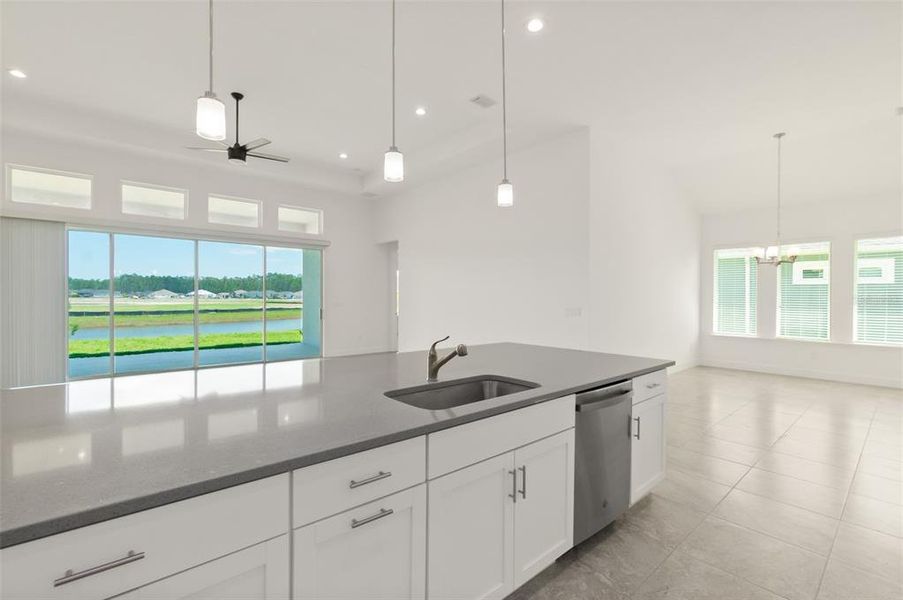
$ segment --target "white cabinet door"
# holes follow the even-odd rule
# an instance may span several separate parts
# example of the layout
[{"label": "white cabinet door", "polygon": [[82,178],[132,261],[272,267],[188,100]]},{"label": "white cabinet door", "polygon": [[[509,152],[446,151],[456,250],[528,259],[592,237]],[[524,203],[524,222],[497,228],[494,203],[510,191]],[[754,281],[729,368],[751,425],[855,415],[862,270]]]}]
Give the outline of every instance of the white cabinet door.
[{"label": "white cabinet door", "polygon": [[287,600],[289,596],[289,544],[287,534],[225,556],[117,597],[120,600]]},{"label": "white cabinet door", "polygon": [[514,504],[511,496],[515,491],[513,452],[504,454],[451,473],[429,482],[429,541],[428,562],[429,566],[428,593],[430,600],[486,600],[503,598],[513,590],[513,544]]},{"label": "white cabinet door", "polygon": [[666,395],[662,394],[648,399],[633,406],[631,460],[631,505],[647,494],[665,477],[665,405]]},{"label": "white cabinet door", "polygon": [[514,455],[518,484],[515,506],[515,522],[514,579],[515,587],[521,586],[572,547],[573,539],[574,447],[574,430],[570,429],[516,450]]},{"label": "white cabinet door", "polygon": [[422,484],[412,488],[298,529],[294,533],[294,599],[299,600],[353,600],[378,599],[406,600],[423,599],[425,590],[426,520],[426,485]]}]

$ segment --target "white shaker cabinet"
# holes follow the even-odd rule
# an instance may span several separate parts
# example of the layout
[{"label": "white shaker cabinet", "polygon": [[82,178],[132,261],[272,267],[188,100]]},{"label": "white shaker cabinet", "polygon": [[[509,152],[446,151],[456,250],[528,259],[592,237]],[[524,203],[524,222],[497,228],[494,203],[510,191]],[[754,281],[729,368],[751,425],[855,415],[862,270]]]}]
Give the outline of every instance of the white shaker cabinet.
[{"label": "white shaker cabinet", "polygon": [[420,485],[298,529],[294,533],[294,599],[301,600],[377,599],[407,600],[422,599],[425,593],[426,519],[426,485]]},{"label": "white shaker cabinet", "polygon": [[665,432],[665,417],[666,395],[660,394],[634,404],[632,408],[631,447],[631,486],[630,503],[633,504],[649,493],[665,476],[666,457]]},{"label": "white shaker cabinet", "polygon": [[429,483],[429,599],[436,600],[502,599],[514,589],[514,554],[513,541],[515,476],[513,452],[508,453],[476,464],[441,477]]},{"label": "white shaker cabinet", "polygon": [[515,569],[515,587],[521,586],[571,548],[573,541],[574,429],[571,429],[516,450],[514,454],[518,480],[517,500],[515,506],[515,533],[514,537]]},{"label": "white shaker cabinet", "polygon": [[287,534],[212,561],[117,597],[117,600],[289,600],[289,543]]},{"label": "white shaker cabinet", "polygon": [[429,525],[429,600],[489,600],[504,597],[554,561],[571,547],[573,536],[573,489],[574,431],[568,430],[441,477],[429,483],[430,506]]}]

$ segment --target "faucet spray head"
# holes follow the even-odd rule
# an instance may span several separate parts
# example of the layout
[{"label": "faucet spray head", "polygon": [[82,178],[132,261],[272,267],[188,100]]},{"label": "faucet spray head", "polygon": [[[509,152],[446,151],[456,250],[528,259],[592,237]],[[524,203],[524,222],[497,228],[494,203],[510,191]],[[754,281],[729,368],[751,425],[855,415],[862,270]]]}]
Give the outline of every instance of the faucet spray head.
[{"label": "faucet spray head", "polygon": [[460,344],[456,346],[456,353],[460,356],[465,356],[468,354],[468,350],[465,344]]}]

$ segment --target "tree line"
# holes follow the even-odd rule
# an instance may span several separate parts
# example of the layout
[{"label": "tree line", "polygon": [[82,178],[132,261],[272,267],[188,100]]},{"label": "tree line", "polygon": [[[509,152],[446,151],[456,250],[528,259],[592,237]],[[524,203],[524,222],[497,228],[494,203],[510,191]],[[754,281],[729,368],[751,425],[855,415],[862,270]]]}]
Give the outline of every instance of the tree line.
[{"label": "tree line", "polygon": [[[179,294],[187,294],[194,291],[194,278],[189,276],[141,275],[132,273],[118,276],[114,279],[115,290],[123,294],[148,293],[163,289]],[[258,291],[263,289],[263,277],[258,275],[242,277],[199,277],[199,288],[215,293],[232,293],[238,290]],[[266,278],[266,290],[278,292],[294,292],[302,290],[302,276],[281,273],[267,273]],[[109,287],[109,279],[87,279],[69,277],[69,289],[73,291],[105,289]]]}]

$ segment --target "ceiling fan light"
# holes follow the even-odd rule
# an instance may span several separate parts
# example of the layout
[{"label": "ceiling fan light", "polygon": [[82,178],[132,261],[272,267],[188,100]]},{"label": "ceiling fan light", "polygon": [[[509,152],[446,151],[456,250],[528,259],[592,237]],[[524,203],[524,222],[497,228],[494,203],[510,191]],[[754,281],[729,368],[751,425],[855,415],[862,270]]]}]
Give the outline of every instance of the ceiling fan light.
[{"label": "ceiling fan light", "polygon": [[197,99],[196,124],[196,134],[202,138],[215,141],[221,141],[226,139],[226,122],[225,105],[216,97],[214,93],[209,91]]},{"label": "ceiling fan light", "polygon": [[504,207],[502,208],[512,207],[514,202],[513,191],[513,186],[507,179],[503,179],[497,189],[497,203],[498,207]]},{"label": "ceiling fan light", "polygon": [[384,165],[384,178],[386,182],[395,183],[404,181],[404,162],[403,155],[396,146],[391,146],[385,154]]}]

